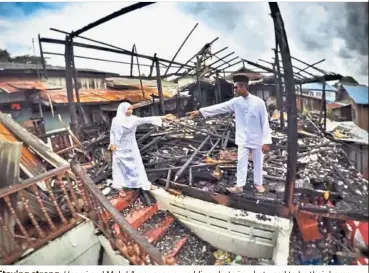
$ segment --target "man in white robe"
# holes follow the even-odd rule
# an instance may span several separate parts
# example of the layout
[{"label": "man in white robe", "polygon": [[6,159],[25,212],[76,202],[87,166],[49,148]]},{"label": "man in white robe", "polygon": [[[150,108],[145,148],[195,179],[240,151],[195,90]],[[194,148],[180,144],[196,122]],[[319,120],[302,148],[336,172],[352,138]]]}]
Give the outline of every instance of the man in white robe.
[{"label": "man in white robe", "polygon": [[143,118],[132,115],[133,109],[129,103],[123,102],[118,107],[116,117],[113,118],[110,133],[110,143],[109,148],[113,153],[112,168],[113,188],[120,190],[123,188],[141,188],[144,190],[150,190],[154,189],[147,176],[140,153],[135,134],[136,132],[137,126],[144,124],[152,124],[158,126],[162,126],[162,121],[167,119],[167,116],[162,117],[158,116],[154,117],[145,117]]},{"label": "man in white robe", "polygon": [[233,193],[242,193],[247,180],[248,162],[249,152],[252,151],[252,156],[254,168],[254,183],[255,189],[259,192],[265,192],[262,180],[263,154],[269,151],[269,144],[272,144],[271,133],[268,120],[268,115],[264,101],[258,97],[249,93],[248,88],[248,77],[241,75],[235,75],[233,79],[235,83],[235,93],[236,97],[226,102],[202,108],[200,110],[187,113],[192,117],[198,117],[202,115],[205,118],[221,114],[230,113],[235,113],[236,138],[235,141],[238,148],[237,179],[236,187],[227,188],[227,190]]}]

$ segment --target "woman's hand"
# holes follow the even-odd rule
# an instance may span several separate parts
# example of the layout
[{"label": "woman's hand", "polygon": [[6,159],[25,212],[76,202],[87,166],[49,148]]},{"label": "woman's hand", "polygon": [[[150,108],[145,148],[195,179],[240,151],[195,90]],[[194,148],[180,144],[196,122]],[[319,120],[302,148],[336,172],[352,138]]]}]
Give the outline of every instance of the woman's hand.
[{"label": "woman's hand", "polygon": [[162,118],[163,120],[168,121],[172,121],[176,119],[176,116],[175,116],[171,114],[166,114],[168,115],[162,116]]},{"label": "woman's hand", "polygon": [[108,150],[115,152],[117,149],[116,145],[112,144],[111,143],[108,147]]}]

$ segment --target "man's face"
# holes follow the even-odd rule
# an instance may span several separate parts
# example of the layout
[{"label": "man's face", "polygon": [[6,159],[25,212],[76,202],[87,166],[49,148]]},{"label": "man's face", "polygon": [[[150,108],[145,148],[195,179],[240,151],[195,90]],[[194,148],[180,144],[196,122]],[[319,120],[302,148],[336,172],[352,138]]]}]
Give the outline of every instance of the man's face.
[{"label": "man's face", "polygon": [[241,83],[235,83],[234,88],[235,97],[236,96],[246,96],[248,93],[247,89],[244,87],[246,86]]}]

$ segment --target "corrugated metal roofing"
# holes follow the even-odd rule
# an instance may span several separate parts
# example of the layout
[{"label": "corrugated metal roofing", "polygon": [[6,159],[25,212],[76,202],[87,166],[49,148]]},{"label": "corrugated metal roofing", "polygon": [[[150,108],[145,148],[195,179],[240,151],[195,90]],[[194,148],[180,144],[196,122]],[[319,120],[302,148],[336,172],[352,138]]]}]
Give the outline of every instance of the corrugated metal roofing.
[{"label": "corrugated metal roofing", "polygon": [[[34,64],[16,63],[0,62],[0,72],[6,70],[40,70],[42,69],[41,65]],[[118,76],[120,74],[108,72],[96,70],[94,69],[83,68],[81,69],[77,69],[78,72],[85,72],[98,73],[105,74],[114,75]],[[46,69],[48,70],[61,71],[65,71],[65,67],[59,66],[46,65]]]},{"label": "corrugated metal roofing", "polygon": [[357,104],[362,104],[367,105],[368,103],[368,86],[362,85],[350,86],[352,85],[342,85],[349,95],[354,101]]},{"label": "corrugated metal roofing", "polygon": [[[151,94],[158,95],[157,90],[149,88],[144,88],[145,97],[144,98],[141,89],[125,90],[111,90],[89,89],[79,89],[80,99],[81,103],[102,103],[115,102],[127,100],[131,101],[132,103],[136,103],[144,100],[148,100],[152,99]],[[42,92],[41,97],[45,102],[49,102],[49,97],[53,103],[60,104],[67,104],[68,102],[67,93],[65,89],[61,90]],[[171,96],[168,92],[163,91],[164,98],[170,98]],[[74,101],[77,102],[75,95],[74,97]]]},{"label": "corrugated metal roofing", "polygon": [[[302,84],[302,90],[309,90],[322,91],[323,89],[323,84],[321,83],[309,83],[305,84]],[[326,83],[325,86],[325,90],[329,92],[337,92],[337,89]]]},{"label": "corrugated metal roofing", "polygon": [[39,90],[47,89],[47,84],[37,81],[10,81],[12,82],[7,81],[5,82],[0,82],[0,89],[5,92],[8,93],[12,93],[24,91]]},{"label": "corrugated metal roofing", "polygon": [[38,81],[1,81],[0,79],[0,91],[2,91],[8,93],[14,93],[19,92],[26,91],[39,90],[37,91],[46,90],[56,89],[60,89],[63,87],[59,87],[52,84]]},{"label": "corrugated metal roofing", "polygon": [[351,105],[349,104],[337,102],[333,102],[328,104],[327,103],[327,107],[332,110],[344,107]]},{"label": "corrugated metal roofing", "polygon": [[[110,78],[106,78],[107,87],[109,88],[116,89],[121,89],[118,87],[123,86],[137,86],[138,89],[141,89],[140,84],[140,80],[138,79],[122,78],[116,78],[112,77]],[[161,81],[162,85],[162,88],[168,92],[173,94],[177,93],[178,89],[178,84],[174,83],[163,80]],[[155,80],[151,80],[143,79],[142,82],[143,86],[146,87],[156,89],[157,87],[157,81]]]}]

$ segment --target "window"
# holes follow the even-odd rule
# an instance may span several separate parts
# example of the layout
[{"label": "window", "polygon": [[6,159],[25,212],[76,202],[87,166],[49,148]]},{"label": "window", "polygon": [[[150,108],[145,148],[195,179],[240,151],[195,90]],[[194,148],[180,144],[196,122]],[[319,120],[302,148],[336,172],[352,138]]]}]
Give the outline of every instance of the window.
[{"label": "window", "polygon": [[322,97],[322,92],[318,91],[316,93],[316,97]]}]

